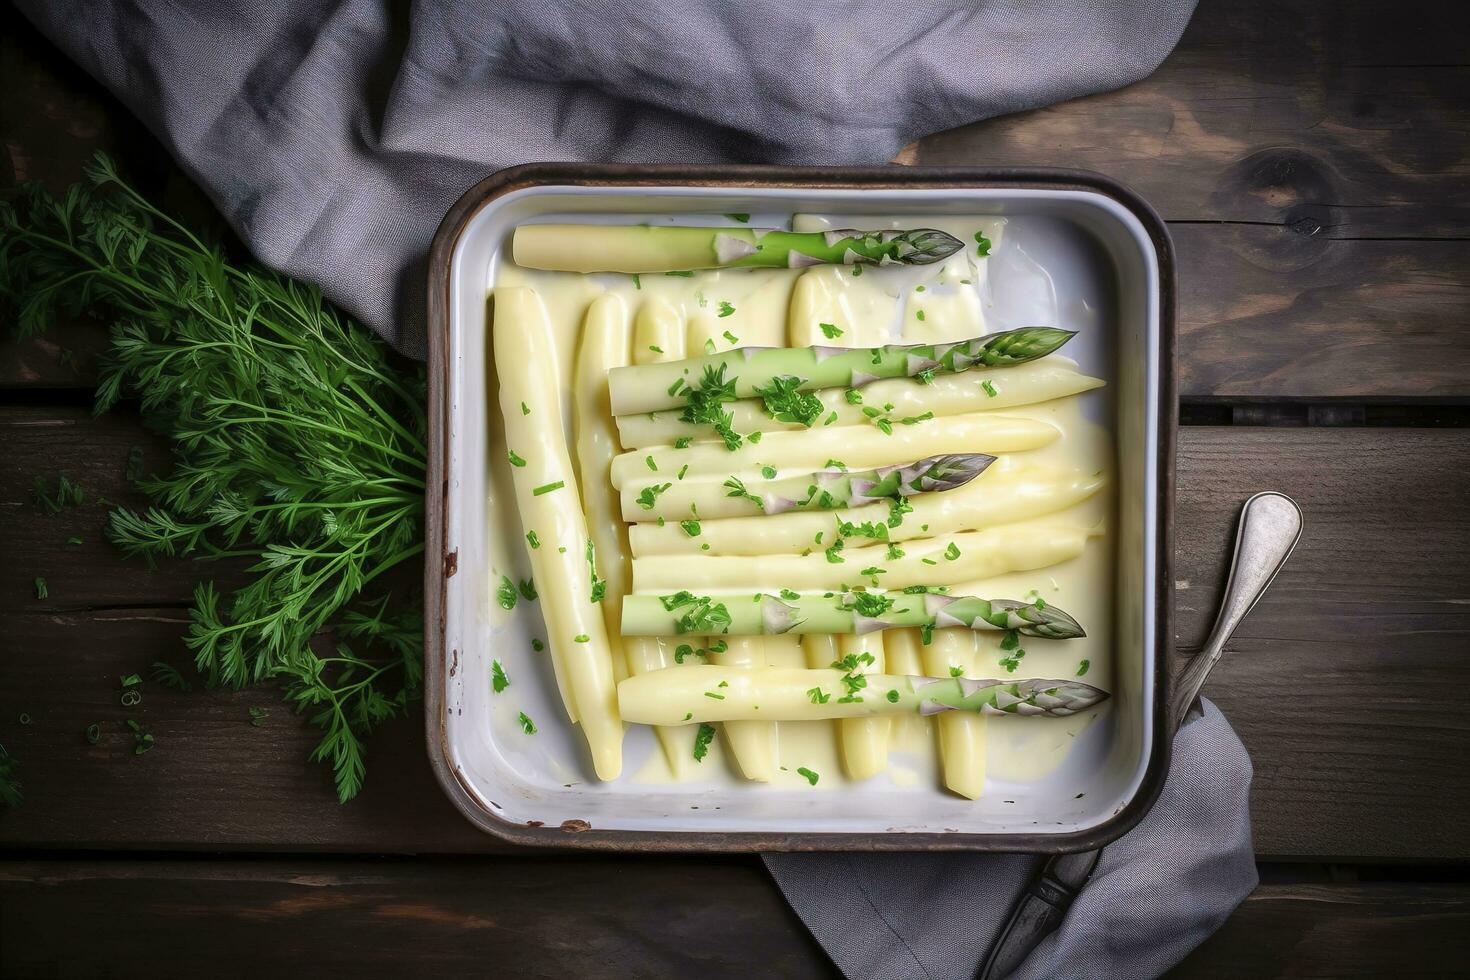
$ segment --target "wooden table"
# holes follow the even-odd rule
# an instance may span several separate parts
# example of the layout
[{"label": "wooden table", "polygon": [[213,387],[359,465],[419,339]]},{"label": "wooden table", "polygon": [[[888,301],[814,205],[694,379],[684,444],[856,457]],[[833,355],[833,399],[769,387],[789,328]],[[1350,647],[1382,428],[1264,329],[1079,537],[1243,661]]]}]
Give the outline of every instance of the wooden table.
[{"label": "wooden table", "polygon": [[[1183,421],[1179,467],[1178,624],[1184,652],[1198,648],[1217,602],[1233,513],[1251,491],[1280,488],[1303,503],[1308,531],[1288,568],[1241,630],[1207,690],[1236,725],[1256,762],[1252,812],[1263,885],[1172,977],[1456,976],[1470,919],[1470,765],[1470,233],[1470,21],[1463,9],[1422,3],[1204,2],[1177,50],[1154,77],[1125,90],[936,135],[905,151],[903,163],[1052,164],[1097,169],[1134,185],[1168,219],[1180,258]],[[40,340],[0,342],[0,739],[22,763],[26,803],[0,817],[0,975],[191,974],[351,968],[367,975],[470,970],[509,976],[741,976],[753,949],[777,976],[825,976],[833,972],[754,859],[574,857],[513,851],[476,832],[452,810],[429,775],[418,714],[373,739],[368,789],[351,806],[337,806],[325,771],[304,761],[314,737],[265,690],[174,693],[150,685],[139,713],[158,743],[141,758],[118,728],[117,678],[161,660],[185,663],[180,636],[199,566],[177,561],[152,571],[122,559],[102,540],[103,500],[137,503],[123,476],[132,446],[162,462],[165,450],[127,407],[94,419],[89,408],[99,338],[95,324],[61,323]],[[208,209],[158,145],[111,99],[8,12],[0,48],[5,184],[26,178],[64,187],[94,148],[108,148],[172,206],[203,216]],[[32,502],[33,479],[65,472],[86,487],[89,504],[48,518]],[[273,709],[263,728],[249,725],[250,706]],[[82,734],[95,721],[109,732],[93,747]],[[49,599],[32,596],[37,574],[49,580]]]}]

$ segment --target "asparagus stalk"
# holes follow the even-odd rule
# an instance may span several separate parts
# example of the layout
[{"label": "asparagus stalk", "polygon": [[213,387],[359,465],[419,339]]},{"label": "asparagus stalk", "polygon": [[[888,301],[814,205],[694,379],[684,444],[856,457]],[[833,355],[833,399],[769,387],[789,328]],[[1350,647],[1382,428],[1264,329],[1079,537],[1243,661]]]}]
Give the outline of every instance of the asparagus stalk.
[{"label": "asparagus stalk", "polygon": [[800,634],[862,634],[903,627],[932,628],[963,627],[973,630],[1015,630],[1025,635],[1051,639],[1068,639],[1086,636],[1082,627],[1068,613],[1039,599],[1035,603],[924,592],[902,593],[852,592],[821,594],[786,592],[781,595],[699,596],[683,591],[667,595],[625,595],[622,620],[623,635],[671,636],[691,632],[691,624],[712,627],[709,632],[737,636]]},{"label": "asparagus stalk", "polygon": [[542,224],[516,227],[512,244],[515,263],[526,268],[585,273],[599,272],[652,273],[723,268],[796,268],[825,264],[927,265],[942,260],[962,248],[963,243],[947,233],[932,229],[863,231],[847,229],[801,234],[772,228],[627,225],[564,225]]},{"label": "asparagus stalk", "polygon": [[545,306],[533,289],[497,288],[494,295],[493,347],[507,451],[525,464],[511,466],[516,505],[525,531],[538,533],[542,544],[529,552],[535,580],[544,584],[540,601],[558,682],[566,704],[584,731],[598,779],[611,780],[621,774],[623,726],[617,714],[615,681],[606,624],[593,595],[593,588],[583,556],[590,538],[566,440],[559,386],[554,376],[555,343]]},{"label": "asparagus stalk", "polygon": [[[1097,493],[1105,483],[1103,475],[1087,470],[1063,470],[1041,465],[1012,465],[1008,462],[988,468],[981,478],[941,495],[922,495],[912,498],[912,509],[897,526],[889,527],[890,506],[883,502],[831,512],[804,510],[769,516],[750,516],[700,521],[699,534],[693,537],[676,521],[636,524],[629,529],[632,552],[637,558],[665,555],[753,556],[820,552],[834,542],[838,525],[882,531],[882,538],[865,537],[854,531],[846,539],[845,548],[884,542],[899,543],[922,537],[938,537],[1029,519],[1057,512]],[[693,485],[677,482],[657,500],[660,505],[677,492],[684,516],[692,503],[702,516],[729,491],[720,484],[704,481]]]},{"label": "asparagus stalk", "polygon": [[798,592],[840,590],[847,584],[878,581],[889,590],[920,586],[953,585],[1018,571],[1047,567],[1082,555],[1089,536],[1101,533],[1101,526],[1090,528],[1069,523],[1038,521],[1011,524],[914,542],[903,549],[904,555],[890,558],[887,546],[851,547],[806,555],[778,554],[757,557],[681,555],[634,558],[632,592],[650,594],[673,593],[694,583],[711,592],[755,592],[773,581]]},{"label": "asparagus stalk", "polygon": [[[987,716],[978,713],[947,711],[933,718],[942,780],[947,789],[969,799],[977,799],[983,794],[987,767]],[[963,629],[935,630],[930,643],[920,645],[920,673],[932,676],[952,676],[956,667],[960,669],[960,676],[977,676],[977,661],[982,633]]]},{"label": "asparagus stalk", "polygon": [[1060,430],[1046,421],[981,412],[950,417],[942,422],[931,420],[893,426],[890,434],[871,425],[841,427],[825,425],[806,432],[771,432],[757,444],[747,443],[732,453],[722,444],[700,443],[684,448],[663,447],[623,453],[612,462],[612,483],[621,491],[631,489],[636,496],[649,484],[661,485],[682,478],[718,477],[719,482],[736,473],[758,471],[766,466],[798,472],[828,458],[840,459],[851,469],[871,469],[945,454],[1018,452],[1045,446],[1060,437]]},{"label": "asparagus stalk", "polygon": [[623,719],[640,724],[677,724],[688,716],[690,724],[756,719],[771,721],[800,721],[910,714],[928,715],[946,711],[977,712],[990,717],[1066,717],[1093,707],[1108,698],[1107,692],[1075,680],[1033,679],[1009,680],[953,678],[889,674],[862,675],[862,681],[843,669],[761,668],[731,668],[699,666],[683,670],[665,670],[628,678],[619,685],[618,696]]},{"label": "asparagus stalk", "polygon": [[793,510],[828,511],[956,489],[973,480],[995,460],[994,456],[975,453],[932,456],[904,466],[891,466],[848,472],[835,467],[797,476],[772,479],[752,476],[749,483],[733,475],[715,489],[709,480],[677,482],[654,498],[651,509],[628,487],[622,493],[622,514],[625,521],[636,522],[659,518],[681,520],[696,513],[701,520],[786,513]]},{"label": "asparagus stalk", "polygon": [[[634,321],[632,357],[636,364],[654,360],[678,360],[685,355],[683,320],[665,300],[653,297],[640,307]],[[635,675],[675,666],[675,657],[664,640],[652,637],[622,637],[629,673]],[[690,728],[682,726],[657,726],[655,731],[671,771],[679,774],[693,762],[690,750]],[[617,584],[613,597],[626,594],[626,577]],[[621,616],[621,601],[605,598],[603,604],[617,607]],[[601,394],[606,395],[606,372],[599,377]],[[612,492],[605,487],[605,496],[611,499]]]},{"label": "asparagus stalk", "polygon": [[885,346],[870,348],[839,348],[825,347],[777,348],[747,347],[666,364],[622,367],[609,373],[610,401],[616,415],[655,412],[686,405],[690,390],[720,388],[722,400],[762,397],[773,389],[775,379],[795,378],[794,391],[810,391],[833,387],[856,388],[884,378],[916,377],[926,372],[958,373],[975,366],[1009,366],[1036,360],[1061,348],[1076,332],[1034,325],[951,343]]},{"label": "asparagus stalk", "polygon": [[[929,411],[940,417],[1040,403],[1100,387],[1105,382],[1079,372],[1071,361],[1058,355],[1010,368],[981,368],[954,375],[937,375],[928,383],[913,378],[885,379],[863,388],[860,402],[850,401],[844,388],[822,389],[813,393],[820,402],[822,420],[837,412],[836,426],[872,424],[863,408],[893,406],[883,414],[891,420],[918,417]],[[617,417],[620,442],[628,449],[671,444],[679,439],[710,440],[719,438],[708,424],[683,421],[679,412],[666,411]],[[790,431],[807,428],[800,422],[777,419],[766,412],[760,400],[747,399],[725,403],[723,408],[731,417],[730,428],[739,433]]]}]

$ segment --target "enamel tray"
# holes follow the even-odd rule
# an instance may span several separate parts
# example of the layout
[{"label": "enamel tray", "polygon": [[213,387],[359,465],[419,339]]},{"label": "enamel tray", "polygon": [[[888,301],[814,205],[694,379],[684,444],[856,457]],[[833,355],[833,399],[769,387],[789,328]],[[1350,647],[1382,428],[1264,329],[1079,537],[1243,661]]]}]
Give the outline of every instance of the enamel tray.
[{"label": "enamel tray", "polygon": [[[1133,192],[1098,174],[1040,169],[689,167],[546,164],[502,170],[469,190],[449,211],[432,244],[428,288],[430,453],[427,515],[425,689],[429,755],[443,789],[473,824],[506,840],[533,845],[633,850],[955,850],[1057,852],[1100,847],[1136,823],[1156,797],[1167,769],[1167,670],[1172,654],[1171,575],[1175,435],[1174,265],[1163,221]],[[937,783],[897,786],[881,778],[821,793],[716,778],[697,784],[658,785],[630,778],[657,743],[648,729],[629,726],[623,778],[604,785],[590,776],[578,732],[566,723],[548,670],[517,687],[520,704],[542,723],[532,752],[521,732],[493,722],[490,660],[498,658],[524,665],[540,610],[523,602],[507,624],[492,606],[494,586],[485,556],[496,536],[521,533],[513,515],[506,526],[487,505],[494,369],[488,360],[487,294],[514,226],[524,221],[704,220],[749,211],[758,225],[805,213],[1005,216],[1006,236],[991,265],[1018,257],[1042,270],[1054,293],[1058,326],[1088,325],[1066,350],[1087,372],[1108,380],[1104,407],[1116,444],[1117,512],[1109,528],[1116,546],[1115,675],[1110,710],[1082,733],[1063,767],[1040,780],[1009,784],[973,802],[948,794]],[[1022,316],[998,289],[988,328],[1000,330]]]}]

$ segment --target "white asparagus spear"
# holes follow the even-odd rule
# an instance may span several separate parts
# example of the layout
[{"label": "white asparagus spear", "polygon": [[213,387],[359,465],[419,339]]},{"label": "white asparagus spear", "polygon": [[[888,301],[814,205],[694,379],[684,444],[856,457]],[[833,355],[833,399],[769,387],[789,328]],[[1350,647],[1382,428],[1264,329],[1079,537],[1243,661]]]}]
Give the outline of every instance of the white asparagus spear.
[{"label": "white asparagus spear", "polygon": [[[857,780],[869,778],[886,769],[892,720],[883,717],[844,718],[836,722],[838,744],[841,750],[844,768],[850,778]],[[827,343],[819,325],[829,320],[835,301],[828,278],[808,272],[799,277],[794,284],[787,317],[787,344],[799,347]],[[863,635],[815,635],[803,638],[803,649],[811,667],[827,667],[849,655],[856,658],[866,654],[872,662],[852,661],[855,671],[881,673],[885,668],[885,643],[880,633]],[[828,417],[837,406],[833,396],[841,400],[842,407],[854,409],[852,414],[838,410],[839,423],[845,416],[851,424],[866,424],[868,420],[853,406],[849,406],[843,392],[828,392],[824,404],[831,403],[822,416]],[[882,337],[869,337],[854,327],[849,333],[852,343],[881,342]],[[719,513],[708,507],[706,513]],[[878,505],[886,511],[887,503]]]},{"label": "white asparagus spear", "polygon": [[871,585],[871,573],[864,575],[862,569],[883,569],[877,576],[880,587],[891,590],[918,585],[950,585],[1017,571],[1042,568],[1079,556],[1088,538],[1101,530],[1050,521],[1031,521],[923,540],[904,546],[905,556],[890,561],[885,546],[845,549],[833,556],[843,560],[833,563],[823,551],[808,555],[729,556],[709,557],[694,555],[642,557],[633,560],[633,586],[636,593],[671,594],[693,586],[703,593],[760,591],[778,582],[780,587],[797,591],[839,590],[843,585]]},{"label": "white asparagus spear", "polygon": [[[983,790],[986,767],[986,719],[980,713],[962,712],[945,712],[935,719],[938,747],[945,786],[955,793],[970,799],[978,799]],[[956,666],[962,671],[961,676],[975,676],[979,640],[973,630],[948,628],[935,631],[931,643],[919,649],[925,675],[947,677]]]},{"label": "white asparagus spear", "polygon": [[[722,727],[725,741],[742,774],[749,780],[769,782],[776,772],[776,728],[774,724],[751,720],[725,722]],[[718,665],[748,668],[765,666],[764,640],[756,637],[724,637],[724,650],[717,652],[713,649],[708,655],[708,662]],[[695,314],[686,327],[687,350],[703,350],[707,341],[723,340],[723,328],[717,319],[706,314]],[[712,638],[706,638],[705,647],[717,647]]]},{"label": "white asparagus spear", "polygon": [[540,605],[546,619],[548,643],[562,668],[557,680],[570,686],[597,777],[608,781],[620,775],[623,727],[618,712],[610,646],[600,606],[591,601],[592,584],[585,558],[589,535],[566,439],[559,385],[554,375],[555,346],[545,306],[533,290],[516,288],[495,291],[492,339],[508,453],[514,453],[512,471],[522,526],[538,535],[539,546],[530,550],[534,578],[542,584]]},{"label": "white asparagus spear", "polygon": [[[891,379],[876,382],[860,390],[861,403],[850,402],[846,389],[823,389],[814,393],[823,402],[822,419],[836,411],[838,425],[870,424],[863,408],[894,405],[884,414],[895,420],[931,412],[940,417],[1041,403],[1103,386],[1105,382],[1078,372],[1075,362],[1061,355],[1051,355],[1038,361],[1005,368],[977,368],[960,374],[936,375],[930,384],[911,378]],[[618,416],[617,421],[621,443],[629,449],[672,444],[677,438],[688,437],[697,442],[720,439],[709,426],[682,422],[677,408],[654,413]],[[767,414],[759,401],[743,400],[727,403],[725,410],[733,415],[731,426],[738,433],[805,430],[801,423],[780,421]]]},{"label": "white asparagus spear", "polygon": [[[1066,470],[1005,457],[970,483],[941,494],[924,494],[909,499],[913,509],[897,527],[887,528],[888,541],[899,542],[930,536],[939,536],[1043,516],[1076,504],[1098,492],[1105,483],[1103,475],[1083,470]],[[682,554],[733,555],[799,554],[805,551],[819,552],[832,543],[838,521],[854,524],[885,523],[889,515],[889,504],[879,503],[841,510],[789,512],[777,515],[700,521],[700,534],[693,538],[675,522],[639,524],[630,529],[630,543],[635,557]],[[848,547],[862,543],[852,539]]]},{"label": "white asparagus spear", "polygon": [[577,473],[596,556],[588,570],[604,579],[605,600],[599,603],[607,628],[615,678],[620,681],[628,673],[621,632],[621,598],[627,591],[629,561],[626,528],[619,516],[609,478],[611,461],[618,453],[617,436],[607,399],[606,377],[609,369],[629,363],[631,333],[627,303],[616,293],[605,293],[590,304],[583,322],[582,337],[576,360],[573,390]]},{"label": "white asparagus spear", "polygon": [[[650,363],[662,360],[678,360],[685,356],[683,319],[666,300],[654,297],[643,303],[635,316],[632,355],[633,363]],[[651,637],[624,637],[623,644],[630,674],[638,675],[676,665],[669,649],[669,640]],[[692,762],[690,728],[686,726],[656,726],[655,731],[672,772],[678,774]],[[600,382],[604,400],[606,395],[606,375]]]},{"label": "white asparagus spear", "polygon": [[829,426],[819,423],[809,431],[770,433],[754,446],[748,441],[733,453],[718,443],[698,443],[684,449],[665,447],[627,452],[613,461],[612,482],[621,491],[670,482],[687,463],[686,477],[720,476],[760,470],[763,465],[793,472],[831,458],[840,459],[850,468],[870,468],[903,463],[946,454],[1014,452],[1038,448],[1057,440],[1060,431],[1044,421],[986,413],[972,413],[942,419],[931,419],[910,425],[894,424],[890,435],[873,425]]}]

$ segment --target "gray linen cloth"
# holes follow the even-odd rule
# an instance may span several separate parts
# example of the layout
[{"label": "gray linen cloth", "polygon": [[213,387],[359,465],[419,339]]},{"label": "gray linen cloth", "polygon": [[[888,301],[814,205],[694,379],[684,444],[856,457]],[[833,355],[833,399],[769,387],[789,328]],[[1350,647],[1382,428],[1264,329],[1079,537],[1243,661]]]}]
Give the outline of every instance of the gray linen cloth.
[{"label": "gray linen cloth", "polygon": [[[1096,868],[1058,930],[1040,944],[1013,976],[1014,980],[1144,978],[1160,976],[1210,935],[1257,885],[1248,807],[1252,766],[1242,743],[1219,710],[1205,699],[1203,715],[1187,722],[1175,739],[1173,763],[1159,799],[1139,824],[1104,850]],[[1042,858],[1029,855],[895,854],[836,855],[766,854],[765,863],[790,903],[846,976],[866,980],[973,978]]]},{"label": "gray linen cloth", "polygon": [[744,0],[728,3],[687,0],[418,0],[412,4],[367,0],[17,0],[22,12],[147,123],[218,206],[262,262],[321,285],[326,295],[409,354],[423,355],[424,260],[434,229],[460,193],[496,169],[532,161],[832,164],[883,163],[914,138],[954,126],[1130,84],[1152,72],[1179,40],[1195,0]]},{"label": "gray linen cloth", "polygon": [[[667,0],[524,0],[391,3],[384,0],[18,0],[23,13],[150,125],[264,263],[321,285],[326,295],[408,353],[422,355],[424,257],[433,230],[460,192],[496,169],[529,161],[881,163],[918,136],[969,122],[1126,85],[1151,73],[1179,40],[1195,0],[830,0],[749,0],[730,4]],[[1027,977],[1148,977],[1167,969],[1218,925],[1255,884],[1247,815],[1248,757],[1222,716],[1214,709],[1184,729],[1164,796],[1143,823],[1111,847],[1063,925],[1023,966]],[[971,976],[1037,859],[1022,856],[770,855],[767,863],[787,897],[840,967],[852,978]]]}]

